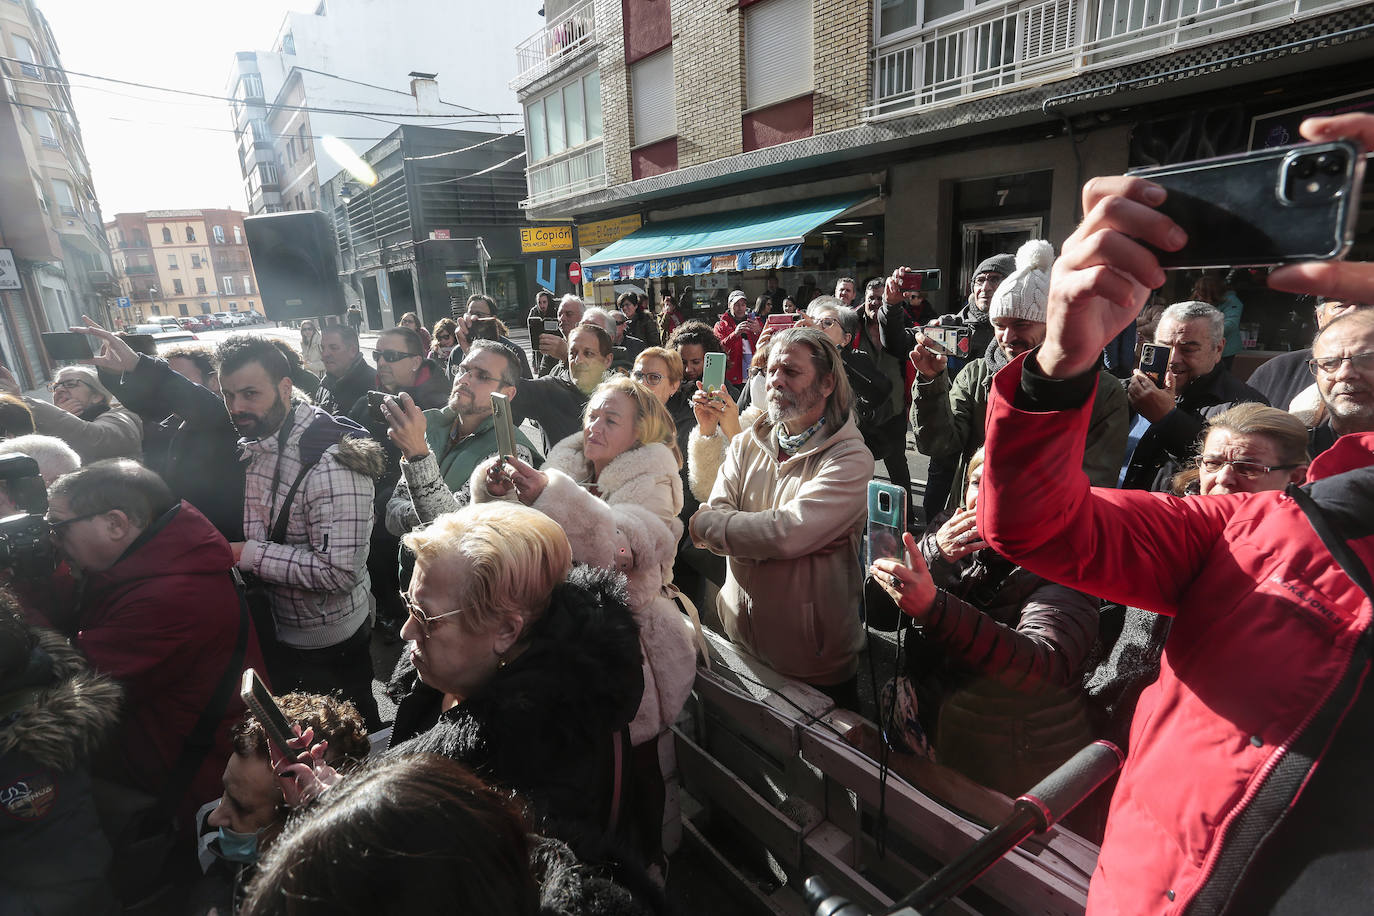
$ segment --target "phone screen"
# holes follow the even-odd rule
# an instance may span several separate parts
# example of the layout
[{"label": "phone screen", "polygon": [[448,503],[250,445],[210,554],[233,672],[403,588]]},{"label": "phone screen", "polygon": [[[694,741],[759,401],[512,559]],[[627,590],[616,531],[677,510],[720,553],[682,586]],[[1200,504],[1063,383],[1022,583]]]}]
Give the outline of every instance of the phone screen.
[{"label": "phone screen", "polygon": [[491,397],[494,425],[497,438],[499,455],[504,459],[515,456],[515,434],[508,397],[498,392],[492,392]]},{"label": "phone screen", "polygon": [[57,361],[70,361],[90,359],[94,355],[91,340],[87,335],[73,332],[43,332],[41,336],[44,347],[50,357]]},{"label": "phone screen", "polygon": [[724,353],[715,352],[705,354],[702,381],[703,386],[707,391],[719,390],[725,383],[726,357]]}]

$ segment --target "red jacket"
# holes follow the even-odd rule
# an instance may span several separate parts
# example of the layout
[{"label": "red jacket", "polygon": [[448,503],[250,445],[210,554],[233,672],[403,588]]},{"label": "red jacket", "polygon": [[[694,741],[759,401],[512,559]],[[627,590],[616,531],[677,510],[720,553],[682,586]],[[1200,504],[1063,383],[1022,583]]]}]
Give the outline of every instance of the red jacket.
[{"label": "red jacket", "polygon": [[[156,794],[174,767],[182,747],[232,658],[240,621],[240,606],[230,573],[234,561],[227,541],[194,507],[183,501],[176,511],[155,521],[130,551],[108,570],[91,575],[85,584],[76,642],[95,670],[121,681],[126,691],[125,709],[117,745],[118,760],[133,783]],[[181,809],[183,813],[221,795],[220,779],[230,751],[228,728],[243,715],[236,678],[229,705],[216,732],[215,745],[204,758]],[[251,622],[244,667],[265,668]]]},{"label": "red jacket", "polygon": [[738,322],[728,312],[719,319],[714,328],[714,334],[720,341],[727,358],[726,382],[735,387],[742,387],[747,373],[748,363],[744,355],[744,344],[748,340],[751,354],[756,348],[756,337],[747,329],[747,319],[743,319]]},{"label": "red jacket", "polygon": [[[1132,723],[1129,756],[1116,791],[1088,900],[1088,913],[1181,913],[1200,892],[1215,893],[1247,832],[1232,829],[1243,815],[1253,819],[1274,797],[1277,767],[1317,738],[1316,766],[1330,737],[1303,731],[1323,706],[1338,726],[1351,704],[1327,705],[1350,666],[1357,639],[1371,619],[1370,601],[1337,564],[1293,497],[1281,492],[1181,499],[1157,493],[1091,488],[1080,467],[1092,400],[1075,409],[1041,414],[1015,408],[1024,356],[995,376],[988,411],[987,455],[978,516],[979,533],[1000,553],[1043,576],[1120,603],[1175,616],[1159,679],[1142,695]],[[1311,464],[1310,481],[1374,463],[1374,434],[1346,437]],[[1368,566],[1374,547],[1368,537],[1351,545]]]}]

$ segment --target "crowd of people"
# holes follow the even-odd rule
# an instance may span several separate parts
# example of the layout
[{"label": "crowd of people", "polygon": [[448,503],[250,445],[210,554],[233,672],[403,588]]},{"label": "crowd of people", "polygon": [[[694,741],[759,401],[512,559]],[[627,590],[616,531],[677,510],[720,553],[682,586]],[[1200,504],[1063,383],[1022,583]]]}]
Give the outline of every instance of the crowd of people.
[{"label": "crowd of people", "polygon": [[[958,311],[937,316],[900,268],[862,284],[840,276],[831,295],[730,292],[713,322],[628,292],[607,309],[541,290],[528,317],[544,328],[525,353],[484,294],[429,330],[410,312],[363,354],[356,322],[301,325],[299,344],[247,333],[150,357],[87,320],[99,355],[54,374],[51,401],[27,395],[0,369],[0,492],[10,524],[42,524],[31,542],[8,532],[8,586],[0,595],[0,782],[3,912],[398,913],[441,897],[463,912],[659,913],[673,847],[663,764],[712,627],[763,664],[879,721],[893,753],[918,755],[1015,797],[1097,737],[1112,737],[1130,752],[1112,801],[1088,904],[1093,912],[1349,912],[1363,904],[1369,803],[1357,787],[1369,740],[1371,451],[1374,437],[1374,267],[1359,263],[1287,266],[1269,276],[1272,287],[1317,296],[1315,340],[1242,381],[1232,374],[1240,302],[1214,277],[1139,321],[1165,276],[1154,254],[1187,244],[1151,182],[1096,177],[1083,190],[1084,221],[1058,252],[1044,239],[981,261]],[[864,547],[870,487],[880,467],[905,498],[902,547],[886,557]],[[858,689],[866,626],[899,632],[899,661],[868,711]],[[284,747],[238,697],[247,668],[266,680],[294,733]],[[1306,121],[1308,138],[1353,136],[1374,147],[1374,115]],[[1134,367],[1137,334],[1170,354],[1157,376]],[[373,670],[373,639],[406,645],[391,675]],[[504,454],[492,395],[504,396],[520,428]],[[931,466],[923,493],[912,488],[907,437]],[[396,713],[385,723],[372,684],[379,673]]]}]

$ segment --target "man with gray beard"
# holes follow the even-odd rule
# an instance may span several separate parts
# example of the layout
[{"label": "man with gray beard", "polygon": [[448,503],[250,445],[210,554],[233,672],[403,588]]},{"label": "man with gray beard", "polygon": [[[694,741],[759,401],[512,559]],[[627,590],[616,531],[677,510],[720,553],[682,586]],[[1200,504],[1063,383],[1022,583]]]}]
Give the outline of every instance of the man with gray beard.
[{"label": "man with gray beard", "polygon": [[709,499],[692,517],[689,527],[695,545],[728,558],[727,580],[716,602],[727,636],[780,673],[809,683],[846,708],[858,709],[857,664],[863,637],[858,610],[863,578],[858,559],[860,527],[866,514],[866,492],[875,464],[852,415],[853,396],[837,348],[820,330],[803,327],[780,332],[772,338],[767,369],[767,413],[732,441]]},{"label": "man with gray beard", "polygon": [[1348,312],[1327,324],[1319,333],[1313,344],[1310,366],[1326,415],[1325,420],[1310,432],[1309,452],[1314,457],[1330,448],[1338,437],[1350,433],[1374,431],[1374,310],[1361,309]]}]

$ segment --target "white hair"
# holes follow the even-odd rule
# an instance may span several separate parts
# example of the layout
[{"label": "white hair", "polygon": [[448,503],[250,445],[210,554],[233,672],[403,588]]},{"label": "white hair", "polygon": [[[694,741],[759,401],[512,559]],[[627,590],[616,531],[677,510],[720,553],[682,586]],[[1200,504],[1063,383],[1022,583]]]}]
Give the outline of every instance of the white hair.
[{"label": "white hair", "polygon": [[857,331],[859,324],[859,319],[857,310],[844,305],[842,301],[832,296],[819,296],[807,306],[805,311],[808,317],[818,321],[824,314],[830,313],[835,315],[840,324],[841,329],[846,336],[851,336]]},{"label": "white hair", "polygon": [[594,323],[600,326],[614,337],[616,331],[616,326],[614,320],[606,309],[596,306],[585,309],[582,316],[582,323]]},{"label": "white hair", "polygon": [[581,298],[573,294],[570,293],[565,295],[560,299],[559,306],[567,304],[575,303],[580,307],[585,308],[585,304]]},{"label": "white hair", "polygon": [[58,477],[79,469],[81,465],[80,457],[64,440],[36,433],[0,440],[0,455],[19,454],[27,455],[35,461],[46,484],[51,485]]},{"label": "white hair", "polygon": [[1225,335],[1223,314],[1210,304],[1195,300],[1172,303],[1161,315],[1157,327],[1167,320],[1177,324],[1181,324],[1196,320],[1204,320],[1208,326],[1212,344],[1218,344],[1223,342]]}]

